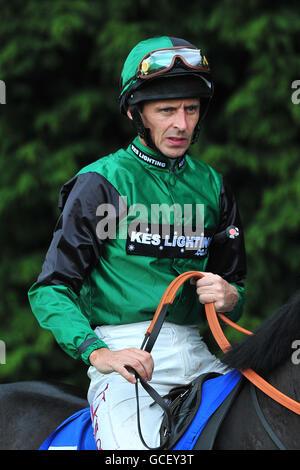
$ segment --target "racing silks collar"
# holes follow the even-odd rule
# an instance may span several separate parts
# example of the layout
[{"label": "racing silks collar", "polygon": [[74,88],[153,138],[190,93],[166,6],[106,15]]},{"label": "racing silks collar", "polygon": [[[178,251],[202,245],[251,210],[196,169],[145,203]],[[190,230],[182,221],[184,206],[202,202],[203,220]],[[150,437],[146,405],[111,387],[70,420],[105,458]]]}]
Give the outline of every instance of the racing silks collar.
[{"label": "racing silks collar", "polygon": [[175,159],[168,158],[162,154],[158,154],[153,151],[149,148],[143,145],[137,136],[132,143],[128,146],[128,151],[133,154],[138,158],[149,165],[161,169],[166,169],[170,170],[173,166],[173,161],[175,160],[175,167],[179,169],[183,168],[186,162],[186,155],[184,155]]}]

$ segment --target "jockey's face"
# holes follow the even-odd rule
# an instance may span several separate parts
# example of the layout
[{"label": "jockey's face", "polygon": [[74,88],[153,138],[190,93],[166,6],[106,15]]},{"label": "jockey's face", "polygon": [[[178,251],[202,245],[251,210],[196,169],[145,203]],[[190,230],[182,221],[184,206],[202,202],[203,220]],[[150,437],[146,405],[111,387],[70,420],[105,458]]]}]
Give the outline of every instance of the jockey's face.
[{"label": "jockey's face", "polygon": [[[166,156],[170,158],[176,158],[184,154],[190,146],[194,130],[199,118],[200,108],[200,100],[196,98],[162,100],[145,102],[141,114],[145,128],[149,128],[153,142],[158,149]],[[147,144],[141,139],[143,144]]]}]

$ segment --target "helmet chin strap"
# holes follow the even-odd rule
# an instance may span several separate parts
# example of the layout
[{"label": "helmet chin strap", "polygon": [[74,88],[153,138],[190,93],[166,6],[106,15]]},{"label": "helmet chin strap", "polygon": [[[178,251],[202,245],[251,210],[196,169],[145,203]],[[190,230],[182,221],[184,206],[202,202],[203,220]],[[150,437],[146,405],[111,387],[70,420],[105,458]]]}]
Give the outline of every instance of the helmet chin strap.
[{"label": "helmet chin strap", "polygon": [[139,136],[144,140],[148,147],[149,147],[153,150],[159,154],[161,154],[160,150],[155,145],[151,136],[151,133],[149,128],[145,128],[139,109],[138,105],[132,105],[131,107],[130,105],[130,110],[132,117],[133,121]]}]

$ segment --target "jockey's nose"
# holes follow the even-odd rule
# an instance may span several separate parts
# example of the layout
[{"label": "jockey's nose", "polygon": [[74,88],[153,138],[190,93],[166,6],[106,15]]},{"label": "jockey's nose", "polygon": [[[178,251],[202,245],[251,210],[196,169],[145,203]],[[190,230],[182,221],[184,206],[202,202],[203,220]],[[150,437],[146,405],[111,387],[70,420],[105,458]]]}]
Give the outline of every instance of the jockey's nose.
[{"label": "jockey's nose", "polygon": [[186,110],[183,108],[179,108],[181,109],[178,109],[174,117],[174,127],[179,130],[182,131],[186,130],[187,128],[187,123]]}]

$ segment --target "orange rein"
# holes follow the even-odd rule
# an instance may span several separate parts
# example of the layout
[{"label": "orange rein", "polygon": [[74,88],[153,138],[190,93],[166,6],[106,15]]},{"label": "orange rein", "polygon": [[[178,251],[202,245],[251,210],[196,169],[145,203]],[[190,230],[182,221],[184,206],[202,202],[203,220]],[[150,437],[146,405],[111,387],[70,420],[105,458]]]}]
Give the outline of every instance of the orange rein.
[{"label": "orange rein", "polygon": [[[287,396],[274,387],[251,369],[246,370],[241,372],[247,379],[263,392],[274,400],[300,416],[300,403]],[[214,303],[207,303],[205,306],[205,310],[209,326],[214,337],[221,350],[225,353],[231,348],[231,345],[225,336],[219,322],[218,316],[225,322],[234,328],[246,334],[250,335],[253,333],[236,324],[220,313],[217,314],[215,308]],[[151,323],[145,335],[152,333],[151,332],[164,304],[172,304],[175,298],[177,292],[183,283],[190,278],[204,278],[203,274],[197,271],[188,271],[175,278],[170,284],[162,296]]]}]

